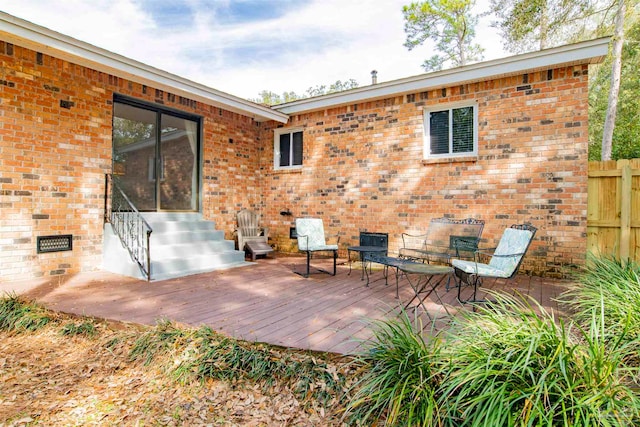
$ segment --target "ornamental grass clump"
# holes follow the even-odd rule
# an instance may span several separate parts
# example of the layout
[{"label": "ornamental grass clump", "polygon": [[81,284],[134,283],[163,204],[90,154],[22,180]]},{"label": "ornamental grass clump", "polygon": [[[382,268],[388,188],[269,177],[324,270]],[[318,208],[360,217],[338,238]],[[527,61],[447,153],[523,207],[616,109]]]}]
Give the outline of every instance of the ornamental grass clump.
[{"label": "ornamental grass clump", "polygon": [[604,320],[601,310],[593,310],[589,327],[584,329],[557,319],[537,304],[510,296],[494,294],[495,303],[479,308],[476,313],[467,312],[451,331],[447,348],[450,367],[442,376],[438,400],[446,426],[468,426],[487,425],[498,426],[620,426],[636,425],[640,420],[640,401],[631,379],[632,375],[622,359],[626,352],[623,340],[606,343],[604,339]]},{"label": "ornamental grass clump", "polygon": [[624,340],[605,341],[606,331],[602,310],[592,309],[590,324],[586,328],[557,319],[538,305],[522,298],[491,292],[494,302],[479,306],[476,312],[464,311],[454,322],[449,330],[426,342],[407,320],[383,322],[370,345],[371,351],[362,357],[362,362],[370,373],[364,375],[347,408],[348,422],[367,425],[377,422],[384,425],[461,426],[626,426],[640,424],[640,399],[632,379],[634,374],[625,364],[626,344]]},{"label": "ornamental grass clump", "polygon": [[441,353],[441,342],[437,337],[427,342],[419,332],[422,325],[414,325],[406,312],[402,312],[396,319],[373,321],[374,336],[368,344],[368,352],[361,357],[359,363],[364,367],[357,375],[360,379],[353,385],[352,397],[347,406],[345,417],[349,424],[364,425],[408,425],[412,426],[433,425],[438,416],[437,392],[441,382],[440,374],[447,370],[439,364],[446,363],[446,358]]},{"label": "ornamental grass clump", "polygon": [[51,322],[52,318],[42,306],[28,301],[14,294],[12,295],[5,295],[0,301],[0,330],[19,332],[30,331],[35,331],[42,328]]},{"label": "ornamental grass clump", "polygon": [[560,300],[569,307],[573,318],[584,327],[588,326],[591,321],[592,312],[593,308],[603,306],[604,323],[606,327],[604,332],[606,341],[616,341],[622,337],[629,344],[625,347],[629,352],[628,356],[637,367],[640,361],[640,268],[636,262],[624,262],[612,256],[602,257],[590,256],[585,268],[580,272],[577,278],[577,283],[566,292],[561,295]]}]

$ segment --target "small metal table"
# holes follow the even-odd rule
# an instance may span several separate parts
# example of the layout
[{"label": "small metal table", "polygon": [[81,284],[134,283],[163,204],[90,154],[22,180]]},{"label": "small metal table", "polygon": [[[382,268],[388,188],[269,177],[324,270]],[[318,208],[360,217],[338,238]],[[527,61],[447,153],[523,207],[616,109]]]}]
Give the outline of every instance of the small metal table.
[{"label": "small metal table", "polygon": [[359,256],[362,268],[361,276],[361,280],[364,280],[364,277],[366,265],[365,256],[373,253],[385,255],[387,254],[387,247],[379,246],[352,246],[348,248],[349,270],[348,276],[351,274],[352,261],[351,258],[351,251],[359,253]]},{"label": "small metal table", "polygon": [[417,304],[413,307],[416,309],[421,305],[427,315],[431,320],[431,317],[423,302],[433,293],[436,297],[447,313],[449,313],[439,296],[436,289],[445,280],[449,281],[452,277],[454,269],[449,266],[415,263],[407,263],[397,268],[404,273],[409,283],[414,291],[414,297],[405,305],[405,309],[409,308],[413,302],[417,300]]},{"label": "small metal table", "polygon": [[[396,298],[399,298],[399,277],[401,273],[399,268],[404,265],[409,264],[422,264],[415,261],[403,258],[391,257],[385,254],[373,253],[364,253],[364,262],[375,263],[383,265],[383,276],[385,280],[385,285],[388,285],[388,271],[389,267],[395,268],[396,290]],[[369,276],[369,272],[365,269],[367,280],[366,286],[368,286],[370,278]]]}]

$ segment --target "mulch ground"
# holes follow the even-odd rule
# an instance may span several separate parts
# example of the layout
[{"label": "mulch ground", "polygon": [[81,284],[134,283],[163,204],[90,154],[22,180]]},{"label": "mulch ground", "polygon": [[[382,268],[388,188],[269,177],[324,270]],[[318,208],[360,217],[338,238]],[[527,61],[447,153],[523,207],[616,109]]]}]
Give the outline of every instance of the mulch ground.
[{"label": "mulch ground", "polygon": [[101,324],[95,337],[81,335],[71,336],[62,335],[59,328],[46,327],[36,332],[12,333],[0,330],[0,426],[92,426],[201,426],[328,426],[341,425],[338,408],[332,408],[332,413],[326,413],[323,407],[305,408],[285,385],[276,385],[267,390],[259,385],[246,382],[231,383],[211,380],[183,384],[171,378],[163,367],[170,366],[172,361],[154,361],[151,365],[129,360],[129,352],[139,328],[135,325],[117,324]]}]

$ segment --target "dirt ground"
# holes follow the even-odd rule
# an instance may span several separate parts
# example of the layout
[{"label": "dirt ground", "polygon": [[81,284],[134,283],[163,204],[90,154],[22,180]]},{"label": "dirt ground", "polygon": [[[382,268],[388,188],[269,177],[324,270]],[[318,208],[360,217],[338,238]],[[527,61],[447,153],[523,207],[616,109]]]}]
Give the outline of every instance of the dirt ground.
[{"label": "dirt ground", "polygon": [[182,384],[171,378],[160,366],[168,366],[164,363],[148,364],[129,361],[128,354],[132,342],[123,341],[114,346],[105,344],[129,331],[135,333],[135,325],[121,325],[115,329],[111,326],[101,327],[95,338],[80,335],[63,337],[59,329],[47,327],[37,332],[11,333],[0,331],[0,426],[180,426],[340,426],[339,415],[326,413],[322,408],[306,409],[287,388],[275,386],[266,392],[257,384],[244,383],[231,384],[212,380]]}]

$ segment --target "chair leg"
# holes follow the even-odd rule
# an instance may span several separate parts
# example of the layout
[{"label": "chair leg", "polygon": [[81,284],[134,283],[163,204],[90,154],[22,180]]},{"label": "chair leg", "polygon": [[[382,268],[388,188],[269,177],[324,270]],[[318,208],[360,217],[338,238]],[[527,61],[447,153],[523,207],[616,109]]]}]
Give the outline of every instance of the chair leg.
[{"label": "chair leg", "polygon": [[337,250],[334,250],[333,253],[333,274],[331,275],[335,276],[337,271],[336,267],[337,261]]},{"label": "chair leg", "polygon": [[[306,273],[295,273],[306,278],[310,277],[310,271],[311,251],[306,251]],[[329,271],[324,270],[320,269],[316,269],[320,272],[328,274],[335,276],[337,272],[337,250],[333,250],[333,274]]]}]

